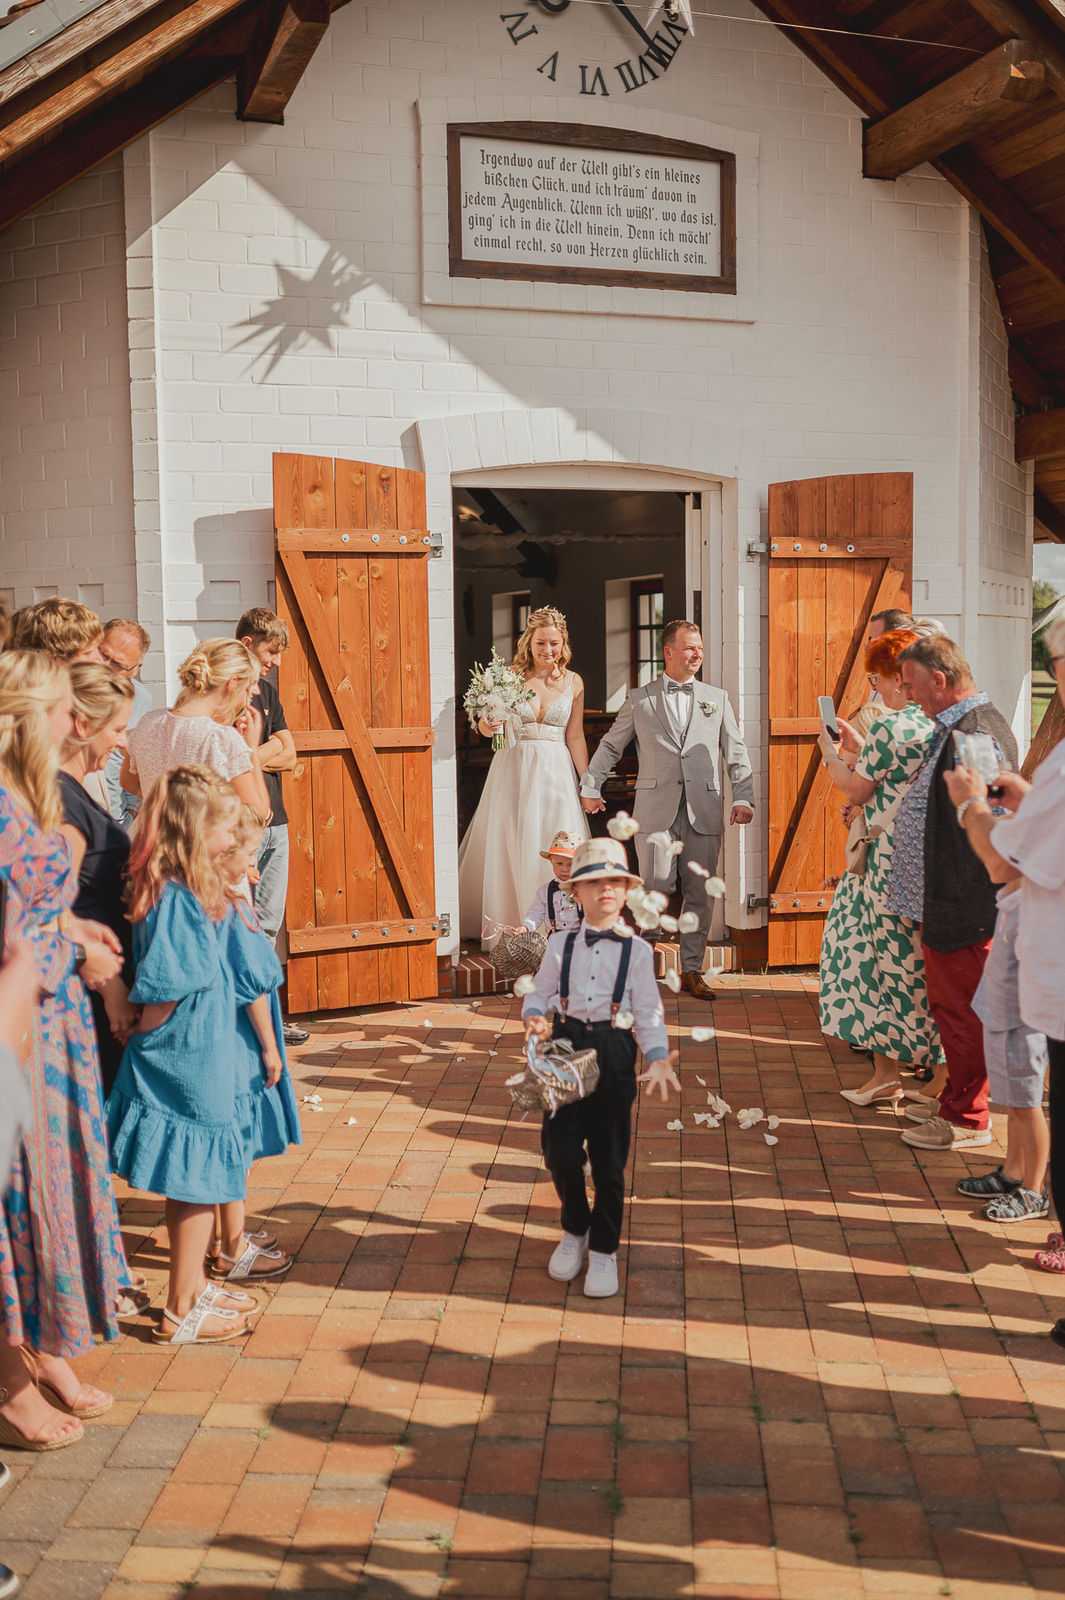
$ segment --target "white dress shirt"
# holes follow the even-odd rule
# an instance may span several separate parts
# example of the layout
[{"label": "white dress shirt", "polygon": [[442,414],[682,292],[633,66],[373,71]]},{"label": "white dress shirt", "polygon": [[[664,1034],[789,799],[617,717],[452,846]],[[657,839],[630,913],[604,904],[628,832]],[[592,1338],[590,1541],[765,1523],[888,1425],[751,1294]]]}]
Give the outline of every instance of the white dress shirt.
[{"label": "white dress shirt", "polygon": [[548,891],[553,881],[556,885],[554,900],[555,921],[557,929],[566,930],[579,927],[581,922],[578,907],[566,889],[555,880],[549,880],[541,885],[534,900],[522,920],[522,926],[532,932],[549,923]]},{"label": "white dress shirt", "polygon": [[[587,928],[576,937],[571,963],[567,1016],[585,1022],[608,1021],[623,943],[615,939],[598,939],[590,949],[586,939]],[[630,935],[631,957],[619,1010],[633,1014],[633,1034],[648,1064],[669,1057],[668,1042],[662,1001],[654,973],[654,957],[649,943]],[[524,998],[522,1018],[561,1011],[559,988],[563,952],[568,933],[558,932],[551,935],[531,992]]]},{"label": "white dress shirt", "polygon": [[1058,748],[1036,769],[1031,790],[1024,796],[1016,813],[996,823],[989,837],[993,848],[1023,874],[1016,953],[1019,961],[1019,993],[1021,1017],[1027,1026],[1054,1039],[1065,1038],[1065,986],[1062,982],[1061,951],[1065,942],[1065,762]]},{"label": "white dress shirt", "polygon": [[696,681],[694,677],[683,680],[685,687],[673,689],[669,686],[676,681],[664,674],[665,703],[679,740],[683,743],[691,718],[694,702]]}]

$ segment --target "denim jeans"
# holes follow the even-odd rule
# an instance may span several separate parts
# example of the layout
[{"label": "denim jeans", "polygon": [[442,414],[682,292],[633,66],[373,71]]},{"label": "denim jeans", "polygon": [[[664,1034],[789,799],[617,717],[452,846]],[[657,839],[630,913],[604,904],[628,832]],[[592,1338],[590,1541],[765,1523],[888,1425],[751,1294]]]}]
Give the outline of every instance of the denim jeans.
[{"label": "denim jeans", "polygon": [[266,828],[257,858],[260,879],[254,890],[254,902],[262,931],[275,943],[284,922],[288,875],[289,844],[287,823]]}]

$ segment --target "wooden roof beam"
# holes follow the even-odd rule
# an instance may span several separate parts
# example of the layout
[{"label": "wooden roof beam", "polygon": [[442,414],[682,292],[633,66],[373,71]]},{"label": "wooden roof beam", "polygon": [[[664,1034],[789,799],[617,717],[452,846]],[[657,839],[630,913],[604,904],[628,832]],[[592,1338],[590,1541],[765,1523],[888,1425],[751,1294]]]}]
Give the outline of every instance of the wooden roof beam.
[{"label": "wooden roof beam", "polygon": [[283,123],[285,110],[328,26],[331,13],[330,0],[276,0],[267,9],[253,39],[245,66],[238,81],[238,116],[244,120],[278,124]]},{"label": "wooden roof beam", "polygon": [[969,0],[970,6],[994,29],[1005,37],[1022,37],[1030,39],[1041,47],[1049,88],[1059,96],[1065,99],[1065,48],[1060,31],[1042,12],[1038,4],[1023,8],[1013,0]]},{"label": "wooden roof beam", "polygon": [[1015,453],[1017,461],[1040,460],[1050,457],[1065,456],[1065,406],[1052,410],[1031,413],[1017,419],[1015,426]]},{"label": "wooden roof beam", "polygon": [[1061,293],[1065,296],[1065,243],[1019,201],[1012,189],[996,177],[967,146],[962,146],[935,159],[934,165],[973,206],[979,213],[1017,252]]},{"label": "wooden roof beam", "polygon": [[1052,541],[1065,543],[1065,513],[1053,504],[1043,495],[1036,490],[1033,500],[1034,519]]},{"label": "wooden roof beam", "polygon": [[1051,380],[1035,366],[1012,341],[1008,351],[1008,376],[1013,393],[1028,410],[1037,411],[1054,402],[1055,390]]},{"label": "wooden roof beam", "polygon": [[863,172],[868,178],[895,179],[916,166],[962,144],[971,134],[1013,111],[1017,105],[1035,100],[1047,92],[1046,72],[1039,48],[1022,39],[1011,39],[899,109],[866,126],[863,137]]}]

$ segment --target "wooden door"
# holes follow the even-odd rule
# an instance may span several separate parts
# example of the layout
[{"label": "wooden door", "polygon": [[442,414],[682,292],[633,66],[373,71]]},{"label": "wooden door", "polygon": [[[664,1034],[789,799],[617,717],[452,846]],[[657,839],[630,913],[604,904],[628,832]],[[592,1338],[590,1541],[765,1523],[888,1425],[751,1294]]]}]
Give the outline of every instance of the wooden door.
[{"label": "wooden door", "polygon": [[291,629],[291,646],[281,660],[279,689],[298,752],[297,767],[283,779],[290,834],[288,1005],[293,1014],[433,996],[437,993],[436,941],[441,930],[435,908],[427,576],[428,545],[423,474],[365,463],[295,455],[274,455],[277,609]]},{"label": "wooden door", "polygon": [[824,880],[843,871],[845,838],[839,815],[841,799],[821,763],[816,697],[829,694],[844,717],[868,698],[863,645],[871,616],[891,606],[909,610],[912,556],[912,473],[893,473],[800,480],[769,487],[769,964],[773,967],[817,964],[830,893]]}]

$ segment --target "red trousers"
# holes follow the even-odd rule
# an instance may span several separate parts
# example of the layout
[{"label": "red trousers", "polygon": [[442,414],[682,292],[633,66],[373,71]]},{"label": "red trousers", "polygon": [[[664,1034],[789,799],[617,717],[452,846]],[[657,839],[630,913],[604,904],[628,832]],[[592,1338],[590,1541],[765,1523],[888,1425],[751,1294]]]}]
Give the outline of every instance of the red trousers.
[{"label": "red trousers", "polygon": [[983,1130],[989,1126],[989,1087],[983,1047],[983,1028],[971,1004],[992,944],[988,940],[948,952],[938,952],[922,944],[929,1009],[938,1028],[946,1060],[948,1082],[940,1097],[941,1116],[960,1127]]}]

